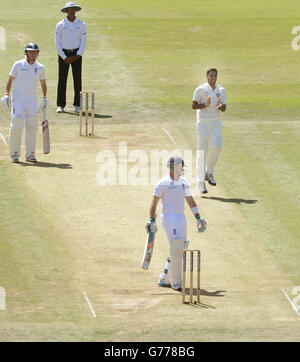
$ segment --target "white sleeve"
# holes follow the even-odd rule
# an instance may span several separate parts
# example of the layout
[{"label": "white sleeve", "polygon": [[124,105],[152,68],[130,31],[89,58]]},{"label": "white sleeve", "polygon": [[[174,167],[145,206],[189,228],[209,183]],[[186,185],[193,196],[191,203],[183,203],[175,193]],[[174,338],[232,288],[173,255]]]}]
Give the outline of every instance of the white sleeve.
[{"label": "white sleeve", "polygon": [[226,104],[227,102],[227,97],[226,93],[225,88],[222,88],[221,91],[221,102],[222,104]]},{"label": "white sleeve", "polygon": [[192,194],[188,183],[185,183],[184,185],[185,195],[186,197],[191,196],[192,196]]},{"label": "white sleeve", "polygon": [[17,63],[13,63],[15,64],[13,65],[9,75],[10,75],[10,76],[15,78],[17,75],[18,71],[17,67]]},{"label": "white sleeve", "polygon": [[77,50],[77,55],[81,55],[81,57],[84,52],[86,45],[86,25],[87,24],[83,23],[81,28],[81,32],[80,47],[78,51]]},{"label": "white sleeve", "polygon": [[61,38],[61,33],[62,25],[58,23],[56,26],[55,39],[55,43],[57,51],[59,55],[63,60],[64,58],[65,60],[66,56],[62,49]]},{"label": "white sleeve", "polygon": [[163,192],[163,188],[161,183],[157,183],[154,189],[153,196],[160,197],[161,199]]},{"label": "white sleeve", "polygon": [[202,92],[201,88],[198,87],[194,92],[193,97],[193,101],[197,101],[195,102],[201,103],[202,96]]},{"label": "white sleeve", "polygon": [[41,66],[39,78],[41,80],[45,80],[46,78],[45,74],[45,70],[43,66]]}]

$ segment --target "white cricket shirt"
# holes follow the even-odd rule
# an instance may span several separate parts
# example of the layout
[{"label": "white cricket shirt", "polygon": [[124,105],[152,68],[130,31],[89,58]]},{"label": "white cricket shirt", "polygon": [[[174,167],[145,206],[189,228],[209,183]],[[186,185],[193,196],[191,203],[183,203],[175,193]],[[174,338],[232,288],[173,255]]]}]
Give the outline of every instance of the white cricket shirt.
[{"label": "white cricket shirt", "polygon": [[214,90],[212,88],[208,83],[204,83],[196,88],[193,95],[193,100],[200,104],[204,104],[207,100],[208,95],[211,100],[210,106],[204,109],[197,109],[197,122],[208,120],[221,120],[220,111],[216,109],[219,100],[222,104],[226,104],[227,100],[226,92],[224,88],[217,84]]},{"label": "white cricket shirt", "polygon": [[66,56],[62,49],[80,49],[77,51],[77,55],[82,55],[85,49],[86,43],[86,24],[77,18],[72,22],[65,18],[58,23],[57,23],[56,27],[55,40],[55,44],[59,55],[65,60]]},{"label": "white cricket shirt", "polygon": [[44,66],[36,61],[35,63],[31,64],[29,64],[26,58],[16,62],[11,69],[10,76],[14,77],[14,87],[12,95],[12,101],[16,101],[27,102],[37,101],[37,87],[38,81],[46,79],[45,76]]},{"label": "white cricket shirt", "polygon": [[186,196],[192,196],[189,185],[187,181],[184,177],[179,177],[178,181],[174,181],[170,176],[171,175],[167,175],[159,180],[155,187],[153,195],[161,198],[161,203],[162,213],[184,213],[184,204]]}]

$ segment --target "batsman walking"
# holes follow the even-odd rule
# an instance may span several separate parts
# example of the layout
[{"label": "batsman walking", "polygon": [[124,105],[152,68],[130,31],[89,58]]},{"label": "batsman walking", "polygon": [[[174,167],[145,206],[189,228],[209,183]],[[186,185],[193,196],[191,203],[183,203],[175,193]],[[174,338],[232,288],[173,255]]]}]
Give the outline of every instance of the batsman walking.
[{"label": "batsman walking", "polygon": [[[217,68],[209,68],[206,73],[207,82],[197,87],[194,92],[192,106],[193,109],[197,110],[197,156],[196,170],[198,186],[201,193],[207,193],[205,182],[205,179],[211,186],[216,186],[216,182],[213,173],[220,154],[223,143],[222,134],[222,123],[220,115],[220,112],[225,112],[227,99],[225,89],[216,83],[218,74]],[[208,159],[208,153],[209,141],[211,141],[212,148]]]},{"label": "batsman walking", "polygon": [[[37,118],[38,110],[39,106],[37,98],[37,85],[40,81],[43,98],[40,107],[45,110],[48,106],[48,102],[46,98],[47,92],[47,87],[44,66],[36,61],[39,54],[39,48],[37,44],[33,43],[29,43],[25,48],[25,59],[16,62],[12,68],[6,85],[5,94],[1,100],[3,105],[7,108],[11,108],[11,118],[9,138],[10,148],[10,156],[13,163],[19,162],[23,129],[25,124],[25,136],[26,158],[26,162],[37,162],[36,157],[36,141],[38,125]],[[13,83],[14,86],[11,100],[10,93]]]},{"label": "batsman walking", "polygon": [[183,176],[184,161],[180,156],[170,157],[167,165],[169,169],[169,174],[159,180],[155,187],[150,208],[150,218],[146,224],[146,230],[156,230],[155,220],[156,210],[160,198],[162,202],[162,206],[161,222],[166,232],[170,247],[170,254],[164,271],[160,276],[158,284],[163,287],[171,287],[175,290],[181,291],[182,286],[182,269],[183,251],[188,248],[186,221],[184,210],[184,201],[186,200],[197,221],[197,227],[199,232],[203,232],[206,228],[206,220],[200,217],[199,211],[195,201],[192,196],[188,182]]}]

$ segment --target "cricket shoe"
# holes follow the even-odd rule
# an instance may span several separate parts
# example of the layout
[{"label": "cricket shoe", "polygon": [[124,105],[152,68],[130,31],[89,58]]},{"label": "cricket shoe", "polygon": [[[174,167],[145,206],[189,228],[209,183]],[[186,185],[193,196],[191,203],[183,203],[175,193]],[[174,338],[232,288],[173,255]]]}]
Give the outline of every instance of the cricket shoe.
[{"label": "cricket shoe", "polygon": [[199,182],[198,184],[198,188],[201,194],[206,194],[208,192],[206,188],[205,182]]},{"label": "cricket shoe", "polygon": [[64,111],[64,107],[58,106],[56,112],[57,113],[63,113]]},{"label": "cricket shoe", "polygon": [[12,163],[18,163],[19,161],[19,160],[18,156],[12,156],[11,159]]},{"label": "cricket shoe", "polygon": [[26,157],[26,161],[29,162],[36,163],[37,161],[37,159],[32,155],[28,156],[30,157]]},{"label": "cricket shoe", "polygon": [[158,283],[159,286],[162,287],[166,287],[170,288],[171,286],[171,285],[164,282],[160,280]]},{"label": "cricket shoe", "polygon": [[172,286],[172,289],[176,291],[180,291],[178,292],[182,291],[182,286],[179,284],[174,284],[176,285]]},{"label": "cricket shoe", "polygon": [[74,110],[76,114],[79,114],[80,112],[80,107],[78,106],[74,106]]},{"label": "cricket shoe", "polygon": [[206,178],[205,178],[209,183],[210,185],[215,186],[217,185],[215,180],[213,176],[213,174],[206,174]]}]

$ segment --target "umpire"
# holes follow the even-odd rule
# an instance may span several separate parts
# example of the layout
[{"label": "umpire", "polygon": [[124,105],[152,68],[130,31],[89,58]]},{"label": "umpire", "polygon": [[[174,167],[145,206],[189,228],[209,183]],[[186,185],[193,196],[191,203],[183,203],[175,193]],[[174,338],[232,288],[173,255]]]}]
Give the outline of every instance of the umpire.
[{"label": "umpire", "polygon": [[74,91],[74,102],[73,102],[75,113],[79,113],[80,107],[80,92],[82,89],[82,55],[85,49],[86,43],[86,24],[75,16],[76,12],[81,10],[81,7],[72,2],[67,2],[60,12],[67,13],[67,17],[62,20],[56,25],[55,42],[58,53],[59,76],[57,94],[57,113],[62,113],[66,104],[66,94],[68,71],[71,63],[73,77]]}]

